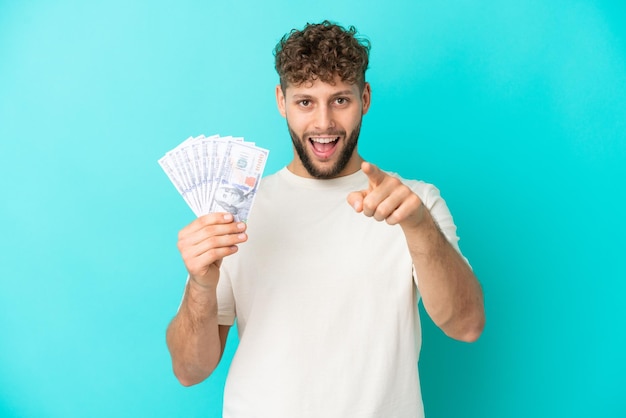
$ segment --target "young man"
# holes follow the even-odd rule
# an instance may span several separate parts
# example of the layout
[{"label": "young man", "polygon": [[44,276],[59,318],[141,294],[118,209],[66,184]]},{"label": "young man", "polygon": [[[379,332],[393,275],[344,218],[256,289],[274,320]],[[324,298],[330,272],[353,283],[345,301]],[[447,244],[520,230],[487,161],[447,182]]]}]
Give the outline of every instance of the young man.
[{"label": "young man", "polygon": [[357,37],[354,31],[324,21],[287,34],[275,48],[276,68],[281,80],[275,91],[279,112],[286,118],[294,149],[294,158],[287,167],[263,180],[247,225],[234,221],[231,214],[215,213],[198,218],[180,231],[178,245],[190,277],[178,312],[168,328],[167,337],[175,374],[184,386],[202,382],[220,362],[230,325],[237,319],[240,342],[229,371],[224,396],[224,417],[412,417],[424,416],[417,366],[422,339],[417,306],[420,296],[430,317],[450,337],[468,342],[478,339],[485,321],[481,287],[457,245],[456,228],[445,203],[434,186],[393,176],[363,160],[356,149],[362,117],[370,109],[370,86],[365,80],[370,45]]}]

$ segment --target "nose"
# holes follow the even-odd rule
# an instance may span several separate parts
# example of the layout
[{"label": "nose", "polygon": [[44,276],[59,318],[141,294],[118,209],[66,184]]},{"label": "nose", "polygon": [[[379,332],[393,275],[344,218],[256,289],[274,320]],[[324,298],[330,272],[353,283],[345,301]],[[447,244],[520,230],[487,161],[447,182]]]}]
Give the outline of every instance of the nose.
[{"label": "nose", "polygon": [[326,131],[335,127],[332,109],[326,105],[322,105],[317,107],[315,117],[315,129],[322,132]]}]

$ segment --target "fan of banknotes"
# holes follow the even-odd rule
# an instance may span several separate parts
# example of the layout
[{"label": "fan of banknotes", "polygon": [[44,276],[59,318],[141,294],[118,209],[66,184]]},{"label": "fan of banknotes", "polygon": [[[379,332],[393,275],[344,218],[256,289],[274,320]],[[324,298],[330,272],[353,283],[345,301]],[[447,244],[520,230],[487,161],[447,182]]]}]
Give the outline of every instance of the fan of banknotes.
[{"label": "fan of banknotes", "polygon": [[246,221],[262,176],[269,151],[239,137],[213,135],[208,137],[201,135],[196,137],[190,137],[162,157],[158,162],[183,198],[197,217],[214,212],[231,212],[237,221]]}]

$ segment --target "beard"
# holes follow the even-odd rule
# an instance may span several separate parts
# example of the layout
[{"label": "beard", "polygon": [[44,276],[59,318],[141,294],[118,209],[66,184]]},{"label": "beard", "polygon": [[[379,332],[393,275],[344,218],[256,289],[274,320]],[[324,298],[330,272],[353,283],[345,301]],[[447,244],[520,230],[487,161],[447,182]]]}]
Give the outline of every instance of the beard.
[{"label": "beard", "polygon": [[347,138],[345,131],[335,130],[331,130],[321,133],[305,133],[302,138],[307,138],[311,136],[319,136],[323,135],[334,136],[342,136],[347,139],[344,147],[341,151],[335,163],[331,167],[324,169],[315,165],[306,148],[305,140],[300,137],[292,130],[287,120],[288,128],[292,141],[294,147],[301,162],[311,177],[318,179],[331,179],[337,177],[347,165],[351,158],[357,146],[361,125],[361,120]]}]

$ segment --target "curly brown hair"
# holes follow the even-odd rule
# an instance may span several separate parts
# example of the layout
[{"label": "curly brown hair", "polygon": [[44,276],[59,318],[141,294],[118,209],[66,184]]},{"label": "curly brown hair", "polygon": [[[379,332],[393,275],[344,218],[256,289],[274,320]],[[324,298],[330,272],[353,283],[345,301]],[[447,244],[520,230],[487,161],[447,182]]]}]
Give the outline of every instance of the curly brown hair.
[{"label": "curly brown hair", "polygon": [[357,29],[353,26],[345,28],[326,20],[318,24],[307,24],[302,31],[295,29],[284,35],[274,49],[275,65],[283,92],[289,84],[298,86],[305,82],[313,81],[317,79],[332,85],[337,74],[343,81],[351,84],[357,83],[362,91],[365,83],[365,72],[368,67],[369,60],[370,44],[369,40],[357,36]]}]

